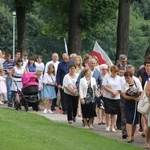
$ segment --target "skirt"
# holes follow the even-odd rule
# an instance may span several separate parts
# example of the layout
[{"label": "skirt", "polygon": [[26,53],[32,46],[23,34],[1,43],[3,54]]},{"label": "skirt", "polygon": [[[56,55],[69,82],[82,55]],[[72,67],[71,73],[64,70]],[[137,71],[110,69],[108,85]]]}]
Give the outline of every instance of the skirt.
[{"label": "skirt", "polygon": [[4,94],[7,93],[7,89],[5,81],[0,81],[0,94]]},{"label": "skirt", "polygon": [[119,109],[120,105],[120,99],[118,99],[112,100],[105,97],[103,97],[103,99],[105,111],[106,114],[110,114],[114,115],[118,114]]},{"label": "skirt", "polygon": [[21,81],[15,81],[17,82],[12,81],[11,90],[12,91],[18,92],[17,91],[17,90],[22,91],[22,88],[23,86]]},{"label": "skirt", "polygon": [[81,104],[81,106],[82,114],[83,118],[91,118],[96,116],[96,110],[95,112],[96,108],[96,103],[90,103],[88,104]]},{"label": "skirt", "polygon": [[124,105],[124,109],[125,115],[126,123],[134,125],[139,124],[140,120],[140,116],[138,115],[140,115],[138,111],[137,110],[137,102],[136,102],[133,100],[125,100]]},{"label": "skirt", "polygon": [[42,95],[43,98],[51,99],[51,100],[56,98],[55,86],[45,85],[44,85],[42,93],[43,97]]}]

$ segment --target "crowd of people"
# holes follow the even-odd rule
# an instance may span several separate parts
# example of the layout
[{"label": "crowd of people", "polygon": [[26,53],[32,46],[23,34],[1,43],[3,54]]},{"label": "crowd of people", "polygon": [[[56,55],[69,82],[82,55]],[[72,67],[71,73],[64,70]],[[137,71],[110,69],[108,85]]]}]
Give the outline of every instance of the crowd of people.
[{"label": "crowd of people", "polygon": [[[123,54],[120,55],[117,64],[112,66],[107,62],[104,64],[99,64],[98,57],[87,54],[82,57],[74,53],[69,56],[67,53],[62,54],[62,61],[59,62],[59,56],[56,52],[52,54],[52,59],[44,65],[42,61],[42,56],[38,55],[36,58],[30,57],[28,59],[28,53],[26,50],[21,54],[18,50],[15,54],[14,60],[12,59],[10,54],[6,54],[0,50],[0,104],[2,105],[6,102],[8,107],[13,107],[13,103],[12,99],[19,88],[19,90],[22,90],[22,86],[21,77],[26,73],[31,72],[35,73],[39,82],[39,95],[38,93],[39,100],[44,99],[45,101],[45,108],[43,112],[45,114],[49,113],[50,114],[54,113],[55,107],[59,105],[63,112],[63,114],[67,114],[67,120],[69,125],[76,121],[76,116],[82,117],[83,122],[82,122],[85,129],[94,129],[94,120],[97,115],[98,121],[98,125],[105,125],[106,129],[106,132],[116,132],[117,129],[122,130],[122,138],[127,138],[127,142],[130,143],[134,142],[134,135],[138,125],[142,136],[145,137],[145,147],[150,149],[150,107],[147,115],[141,114],[137,111],[137,106],[144,91],[149,98],[150,96],[150,57],[146,58],[143,66],[140,67],[137,76],[135,76],[135,69],[133,65],[127,63],[127,56]],[[139,94],[135,95],[131,94],[131,89],[136,89]],[[58,92],[60,95],[60,102],[57,101]],[[96,91],[99,92],[99,96],[96,96]],[[147,86],[144,88],[146,82]]]}]

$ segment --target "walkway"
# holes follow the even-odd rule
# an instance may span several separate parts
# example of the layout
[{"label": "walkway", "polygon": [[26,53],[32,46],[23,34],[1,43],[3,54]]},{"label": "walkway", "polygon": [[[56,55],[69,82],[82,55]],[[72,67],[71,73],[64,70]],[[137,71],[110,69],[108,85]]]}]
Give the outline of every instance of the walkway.
[{"label": "walkway", "polygon": [[[102,135],[106,137],[118,140],[118,141],[127,142],[127,139],[122,139],[122,135],[121,130],[117,130],[117,132],[106,132],[105,129],[105,125],[98,125],[98,120],[99,119],[95,118],[94,123],[94,127],[93,131],[98,134]],[[67,119],[67,115],[62,114],[62,113],[57,107],[57,110],[52,114],[43,114],[43,112],[42,111],[36,112],[34,113],[38,113],[38,114],[47,118],[55,122],[64,123],[64,124],[68,124]],[[136,146],[141,147],[143,148],[144,142],[144,138],[142,138],[138,132],[136,132],[134,140],[136,141],[132,143],[132,144]],[[82,118],[80,117],[76,117],[76,122],[70,125],[77,127],[82,128],[83,128],[82,123]]]}]

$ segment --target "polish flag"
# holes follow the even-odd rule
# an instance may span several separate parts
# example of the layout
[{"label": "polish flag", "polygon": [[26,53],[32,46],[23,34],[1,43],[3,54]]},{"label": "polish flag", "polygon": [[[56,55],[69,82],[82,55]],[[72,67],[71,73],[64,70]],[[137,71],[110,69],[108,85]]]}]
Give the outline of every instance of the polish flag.
[{"label": "polish flag", "polygon": [[98,60],[99,60],[99,64],[105,64],[107,62],[111,63],[110,64],[110,65],[114,65],[113,64],[109,57],[108,56],[100,46],[97,42],[96,40],[94,47],[94,48],[91,55],[93,56],[97,56]]}]

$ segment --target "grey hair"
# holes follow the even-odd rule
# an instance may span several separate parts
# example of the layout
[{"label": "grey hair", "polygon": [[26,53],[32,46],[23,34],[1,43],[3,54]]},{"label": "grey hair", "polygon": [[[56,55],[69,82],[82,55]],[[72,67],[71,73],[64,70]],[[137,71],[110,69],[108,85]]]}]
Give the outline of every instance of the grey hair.
[{"label": "grey hair", "polygon": [[128,57],[124,54],[120,54],[119,57],[120,62],[122,60],[128,59],[126,58]]},{"label": "grey hair", "polygon": [[126,69],[131,68],[135,69],[136,68],[132,65],[130,64],[126,66]]}]

